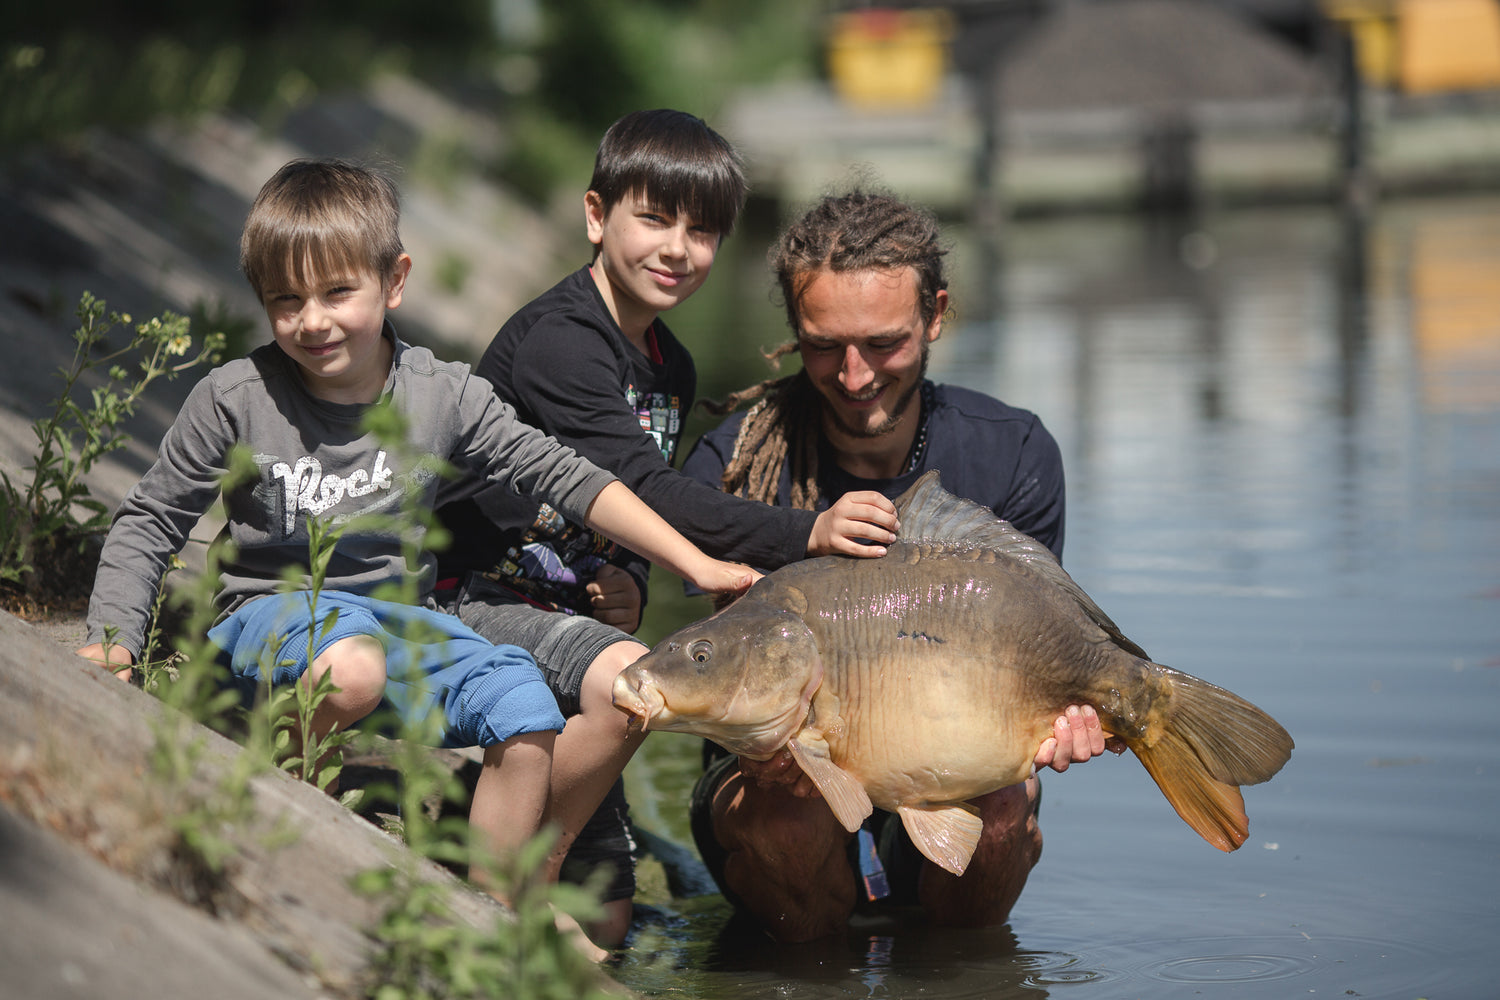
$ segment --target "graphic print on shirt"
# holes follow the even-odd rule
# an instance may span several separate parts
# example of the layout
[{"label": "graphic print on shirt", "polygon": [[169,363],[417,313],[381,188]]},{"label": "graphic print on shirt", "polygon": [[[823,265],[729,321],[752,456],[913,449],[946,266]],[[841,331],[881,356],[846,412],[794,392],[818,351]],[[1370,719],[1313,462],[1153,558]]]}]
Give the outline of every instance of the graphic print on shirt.
[{"label": "graphic print on shirt", "polygon": [[[621,548],[586,527],[567,521],[549,505],[543,503],[533,524],[524,534],[519,544],[509,549],[487,577],[542,606],[568,613],[588,614],[590,608],[585,588],[603,565],[620,555]],[[642,393],[632,385],[625,389],[625,399],[641,426],[670,466],[679,439],[683,418],[682,397],[663,393]]]},{"label": "graphic print on shirt", "polygon": [[632,385],[625,390],[626,403],[636,415],[643,431],[652,437],[668,464],[672,464],[683,421],[683,405],[679,396],[662,393],[641,393]]},{"label": "graphic print on shirt", "polygon": [[413,487],[420,490],[435,477],[431,471],[421,469],[400,477],[387,464],[387,452],[378,450],[367,466],[358,466],[341,472],[325,470],[319,457],[305,455],[292,460],[284,460],[275,455],[255,454],[254,459],[260,471],[260,480],[251,492],[266,515],[265,531],[275,541],[293,538],[309,518],[328,518],[330,524],[337,526],[364,515],[397,513],[404,498]]},{"label": "graphic print on shirt", "polygon": [[618,546],[587,528],[568,521],[550,505],[543,503],[534,523],[524,534],[520,543],[508,550],[493,571],[482,574],[541,606],[571,614],[588,613],[589,606],[585,588],[601,567],[620,551]]}]

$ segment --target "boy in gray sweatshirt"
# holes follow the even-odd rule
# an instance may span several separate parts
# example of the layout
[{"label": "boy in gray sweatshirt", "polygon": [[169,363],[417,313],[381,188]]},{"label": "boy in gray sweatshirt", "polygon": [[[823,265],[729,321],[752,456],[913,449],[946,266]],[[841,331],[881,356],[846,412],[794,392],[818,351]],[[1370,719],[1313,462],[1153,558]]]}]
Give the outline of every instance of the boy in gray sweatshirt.
[{"label": "boy in gray sweatshirt", "polygon": [[[249,213],[241,240],[241,267],[268,313],[274,342],[214,370],[196,385],[161,443],[158,460],[123,500],[104,545],[88,614],[87,644],[78,652],[129,678],[167,562],[218,496],[233,446],[243,443],[253,455],[259,475],[225,493],[227,523],[221,536],[234,544],[220,578],[221,619],[209,633],[239,683],[255,684],[267,668],[273,684],[312,683],[329,673],[337,690],[322,702],[311,726],[318,736],[356,724],[385,701],[410,725],[441,716],[442,745],[483,747],[485,761],[469,817],[501,857],[517,849],[546,822],[553,742],[565,723],[531,655],[518,647],[493,644],[429,603],[435,560],[427,553],[411,568],[393,529],[362,526],[357,518],[458,499],[495,484],[553,507],[710,591],[742,591],[754,578],[753,570],[705,556],[609,474],[520,420],[466,365],[444,362],[399,340],[385,314],[400,304],[411,263],[399,238],[399,199],[393,183],[371,170],[335,161],[293,161],[264,185]],[[349,526],[337,542],[313,610],[305,591],[282,593],[283,568],[307,566],[309,521]],[[407,421],[403,454],[394,454],[362,423],[368,410],[390,405]],[[427,608],[375,599],[371,592],[412,572]],[[420,458],[439,457],[459,472],[455,481],[443,480]],[[308,628],[336,609],[336,625],[326,633]],[[408,520],[400,530],[419,543],[424,527]],[[431,639],[417,644],[405,638],[418,623]]]}]

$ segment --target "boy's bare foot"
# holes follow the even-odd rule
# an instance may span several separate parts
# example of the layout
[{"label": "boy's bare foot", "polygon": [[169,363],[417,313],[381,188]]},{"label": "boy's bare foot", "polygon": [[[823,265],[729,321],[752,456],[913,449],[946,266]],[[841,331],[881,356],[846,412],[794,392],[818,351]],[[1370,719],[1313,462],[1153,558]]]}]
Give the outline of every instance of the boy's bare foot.
[{"label": "boy's bare foot", "polygon": [[591,962],[600,963],[610,958],[610,952],[596,945],[587,935],[575,918],[554,907],[553,912],[555,925],[560,933]]}]

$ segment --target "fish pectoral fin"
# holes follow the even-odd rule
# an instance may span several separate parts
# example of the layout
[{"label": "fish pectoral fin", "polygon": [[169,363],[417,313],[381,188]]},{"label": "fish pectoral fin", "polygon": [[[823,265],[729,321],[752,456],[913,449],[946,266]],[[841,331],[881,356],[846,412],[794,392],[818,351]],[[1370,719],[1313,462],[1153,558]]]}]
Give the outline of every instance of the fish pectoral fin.
[{"label": "fish pectoral fin", "polygon": [[976,809],[965,802],[939,805],[921,806],[901,805],[897,811],[909,836],[924,856],[945,870],[959,876],[963,874],[977,846],[982,830],[982,821]]},{"label": "fish pectoral fin", "polygon": [[805,734],[787,742],[788,747],[798,764],[814,783],[840,823],[849,832],[854,832],[873,811],[873,805],[863,785],[853,776],[834,763],[829,755],[827,743],[819,736],[810,737]]}]

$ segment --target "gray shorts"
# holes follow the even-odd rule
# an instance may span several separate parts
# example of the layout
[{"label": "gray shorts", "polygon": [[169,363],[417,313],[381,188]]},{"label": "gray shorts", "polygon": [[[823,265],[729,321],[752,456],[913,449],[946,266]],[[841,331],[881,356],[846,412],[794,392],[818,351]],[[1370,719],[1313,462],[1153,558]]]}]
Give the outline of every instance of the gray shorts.
[{"label": "gray shorts", "polygon": [[492,643],[515,645],[531,653],[551,689],[565,718],[579,713],[581,684],[589,665],[609,646],[622,641],[637,641],[632,635],[583,615],[573,615],[533,605],[513,591],[477,573],[468,573],[457,590],[440,592],[434,595],[441,609],[457,615],[462,622]]},{"label": "gray shorts", "polygon": [[[434,595],[436,603],[491,643],[515,645],[532,653],[565,718],[579,713],[582,681],[590,664],[609,646],[622,641],[636,641],[632,635],[588,617],[536,607],[514,592],[476,573],[469,573],[457,590],[441,591]],[[635,847],[622,778],[615,781],[596,812],[580,832],[563,863],[562,879],[580,884],[598,869],[608,872],[601,897],[604,902],[632,898],[635,890]]]}]

